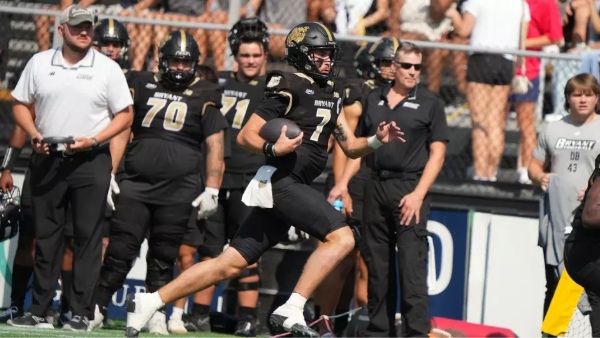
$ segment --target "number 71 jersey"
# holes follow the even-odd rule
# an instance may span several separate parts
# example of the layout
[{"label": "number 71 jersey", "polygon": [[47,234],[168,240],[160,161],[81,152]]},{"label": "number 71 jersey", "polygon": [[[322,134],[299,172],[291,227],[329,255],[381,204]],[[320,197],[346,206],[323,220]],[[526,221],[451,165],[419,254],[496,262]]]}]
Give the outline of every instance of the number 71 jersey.
[{"label": "number 71 jersey", "polygon": [[185,89],[179,90],[172,90],[165,87],[160,80],[160,74],[148,72],[131,72],[128,77],[129,85],[133,98],[134,120],[131,128],[134,135],[134,141],[146,138],[151,138],[178,142],[199,150],[206,137],[223,129],[228,124],[219,112],[222,93],[217,84],[197,79]]}]

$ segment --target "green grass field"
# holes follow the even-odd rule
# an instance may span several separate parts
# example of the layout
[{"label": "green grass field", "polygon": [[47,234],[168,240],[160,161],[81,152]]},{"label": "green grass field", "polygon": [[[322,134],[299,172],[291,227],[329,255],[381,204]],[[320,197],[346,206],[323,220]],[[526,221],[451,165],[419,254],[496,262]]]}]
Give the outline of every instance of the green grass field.
[{"label": "green grass field", "polygon": [[[61,329],[47,330],[42,329],[26,330],[22,328],[17,328],[4,324],[0,324],[0,337],[83,337],[124,337],[125,321],[110,321],[108,326],[100,330],[84,333],[65,331]],[[217,338],[234,337],[232,336],[215,333],[188,333],[187,335],[183,335],[180,337],[213,337]],[[140,337],[159,337],[155,335],[141,333]]]}]

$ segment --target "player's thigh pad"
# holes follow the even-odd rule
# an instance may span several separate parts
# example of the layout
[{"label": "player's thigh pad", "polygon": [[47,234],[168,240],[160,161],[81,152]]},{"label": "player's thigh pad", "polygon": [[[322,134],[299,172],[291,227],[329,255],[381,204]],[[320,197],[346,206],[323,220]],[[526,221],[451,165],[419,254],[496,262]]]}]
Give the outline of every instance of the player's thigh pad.
[{"label": "player's thigh pad", "polygon": [[249,207],[241,201],[245,189],[233,189],[229,190],[229,194],[226,203],[225,226],[226,233],[227,239],[232,239],[235,234],[246,219],[249,215],[252,209],[253,208]]},{"label": "player's thigh pad", "polygon": [[128,196],[120,196],[116,209],[111,218],[109,244],[105,255],[124,260],[132,260],[138,257],[141,245],[146,236],[151,215],[151,211],[150,206],[146,204]]},{"label": "player's thigh pad", "polygon": [[176,259],[185,234],[188,229],[190,215],[193,209],[191,203],[182,203],[178,204],[161,206],[155,206],[151,218],[149,249],[154,257],[160,259],[165,260]]},{"label": "player's thigh pad", "polygon": [[280,217],[288,225],[292,225],[318,239],[323,241],[328,234],[346,225],[345,219],[341,212],[337,211],[332,205],[328,203],[326,197],[320,192],[307,185],[296,182],[296,181],[288,177],[280,180],[273,184],[273,191],[274,209]]},{"label": "player's thigh pad", "polygon": [[280,241],[287,233],[291,225],[280,218],[276,212],[272,209],[253,208],[249,216],[240,227],[229,245],[238,251],[250,265],[258,261],[262,254],[280,242]]}]

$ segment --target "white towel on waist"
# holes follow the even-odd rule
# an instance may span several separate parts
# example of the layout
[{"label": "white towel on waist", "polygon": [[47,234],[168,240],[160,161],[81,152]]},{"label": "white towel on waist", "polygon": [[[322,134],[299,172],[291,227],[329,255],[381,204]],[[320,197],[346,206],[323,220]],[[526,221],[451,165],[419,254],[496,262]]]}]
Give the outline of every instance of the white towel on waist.
[{"label": "white towel on waist", "polygon": [[273,208],[273,200],[271,178],[274,172],[278,169],[272,166],[266,165],[259,168],[259,169],[254,177],[248,185],[242,197],[242,202],[250,207]]}]

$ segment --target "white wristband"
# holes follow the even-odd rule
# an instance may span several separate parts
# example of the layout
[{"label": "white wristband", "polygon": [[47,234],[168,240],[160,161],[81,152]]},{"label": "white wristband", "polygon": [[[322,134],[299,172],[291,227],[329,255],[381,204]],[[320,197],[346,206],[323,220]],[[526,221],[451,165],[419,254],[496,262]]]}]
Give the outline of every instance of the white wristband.
[{"label": "white wristband", "polygon": [[205,188],[205,192],[206,192],[212,195],[217,196],[219,195],[219,189],[208,187]]},{"label": "white wristband", "polygon": [[368,146],[374,149],[376,149],[383,145],[383,143],[378,139],[376,135],[373,135],[367,139]]}]

